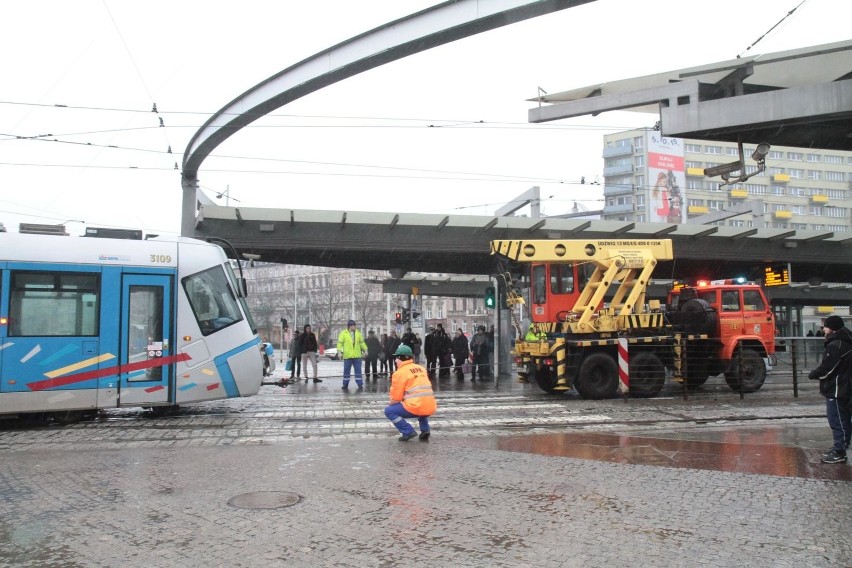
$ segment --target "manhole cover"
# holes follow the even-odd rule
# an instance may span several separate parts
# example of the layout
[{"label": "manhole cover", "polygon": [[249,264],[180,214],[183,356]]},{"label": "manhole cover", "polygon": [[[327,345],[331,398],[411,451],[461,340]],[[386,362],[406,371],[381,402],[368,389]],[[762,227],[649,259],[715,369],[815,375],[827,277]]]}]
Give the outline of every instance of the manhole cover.
[{"label": "manhole cover", "polygon": [[247,509],[273,509],[291,506],[298,503],[303,499],[300,495],[290,492],[252,492],[235,496],[228,500],[228,505],[236,508]]}]

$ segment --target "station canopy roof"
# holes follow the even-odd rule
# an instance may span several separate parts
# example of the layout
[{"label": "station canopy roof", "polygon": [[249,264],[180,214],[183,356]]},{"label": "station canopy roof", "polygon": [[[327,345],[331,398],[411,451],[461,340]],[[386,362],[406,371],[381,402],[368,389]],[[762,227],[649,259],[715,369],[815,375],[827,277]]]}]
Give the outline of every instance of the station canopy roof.
[{"label": "station canopy roof", "polygon": [[738,136],[751,141],[767,141],[774,145],[848,150],[852,148],[852,40],[767,54],[755,55],[672,71],[590,85],[556,93],[545,94],[531,101],[541,105],[529,111],[530,122],[541,122],[614,110],[627,110],[660,113],[662,132],[666,136],[735,142]]}]

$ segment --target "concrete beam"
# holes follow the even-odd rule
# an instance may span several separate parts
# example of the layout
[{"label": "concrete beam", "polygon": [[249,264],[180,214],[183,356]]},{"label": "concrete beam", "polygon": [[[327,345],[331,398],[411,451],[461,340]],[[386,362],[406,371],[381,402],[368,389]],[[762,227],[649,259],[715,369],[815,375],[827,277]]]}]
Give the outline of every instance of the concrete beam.
[{"label": "concrete beam", "polygon": [[[765,141],[778,145],[801,146],[803,125],[811,123],[836,123],[837,127],[847,133],[852,133],[852,79],[830,83],[802,86],[723,99],[695,102],[685,105],[661,109],[662,135],[674,137],[718,139],[720,132],[739,133],[744,141],[755,143]],[[819,147],[832,147],[834,137],[814,137]],[[844,136],[838,143],[846,145],[837,149],[849,149],[850,139]],[[797,136],[788,141],[786,136]]]},{"label": "concrete beam", "polygon": [[662,103],[660,107],[675,107],[686,102],[697,102],[699,98],[699,84],[697,80],[689,80],[664,86],[638,90],[633,92],[594,96],[584,99],[538,107],[528,110],[528,121],[532,123],[538,123],[592,114],[593,115],[608,111],[626,109],[651,104]]}]

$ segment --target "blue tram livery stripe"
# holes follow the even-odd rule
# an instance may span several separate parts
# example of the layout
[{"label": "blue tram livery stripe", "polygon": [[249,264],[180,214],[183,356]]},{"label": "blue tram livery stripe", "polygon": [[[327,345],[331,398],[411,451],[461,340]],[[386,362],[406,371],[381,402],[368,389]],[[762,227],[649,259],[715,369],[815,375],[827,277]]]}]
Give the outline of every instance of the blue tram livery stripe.
[{"label": "blue tram livery stripe", "polygon": [[228,362],[229,358],[248,349],[255,348],[260,342],[260,337],[255,337],[251,340],[214,358],[215,364],[220,376],[222,384],[228,398],[239,397],[240,393]]}]

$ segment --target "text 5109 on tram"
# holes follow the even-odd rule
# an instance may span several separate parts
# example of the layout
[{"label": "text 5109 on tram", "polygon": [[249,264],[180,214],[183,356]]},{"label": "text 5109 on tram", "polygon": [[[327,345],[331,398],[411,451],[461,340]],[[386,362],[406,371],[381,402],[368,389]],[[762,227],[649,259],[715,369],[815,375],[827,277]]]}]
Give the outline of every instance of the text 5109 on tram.
[{"label": "text 5109 on tram", "polygon": [[42,413],[62,422],[75,421],[106,407],[149,407],[160,410],[187,403],[257,394],[264,374],[259,338],[245,302],[245,280],[236,277],[223,250],[215,244],[179,237],[142,240],[0,233],[0,414]]}]

